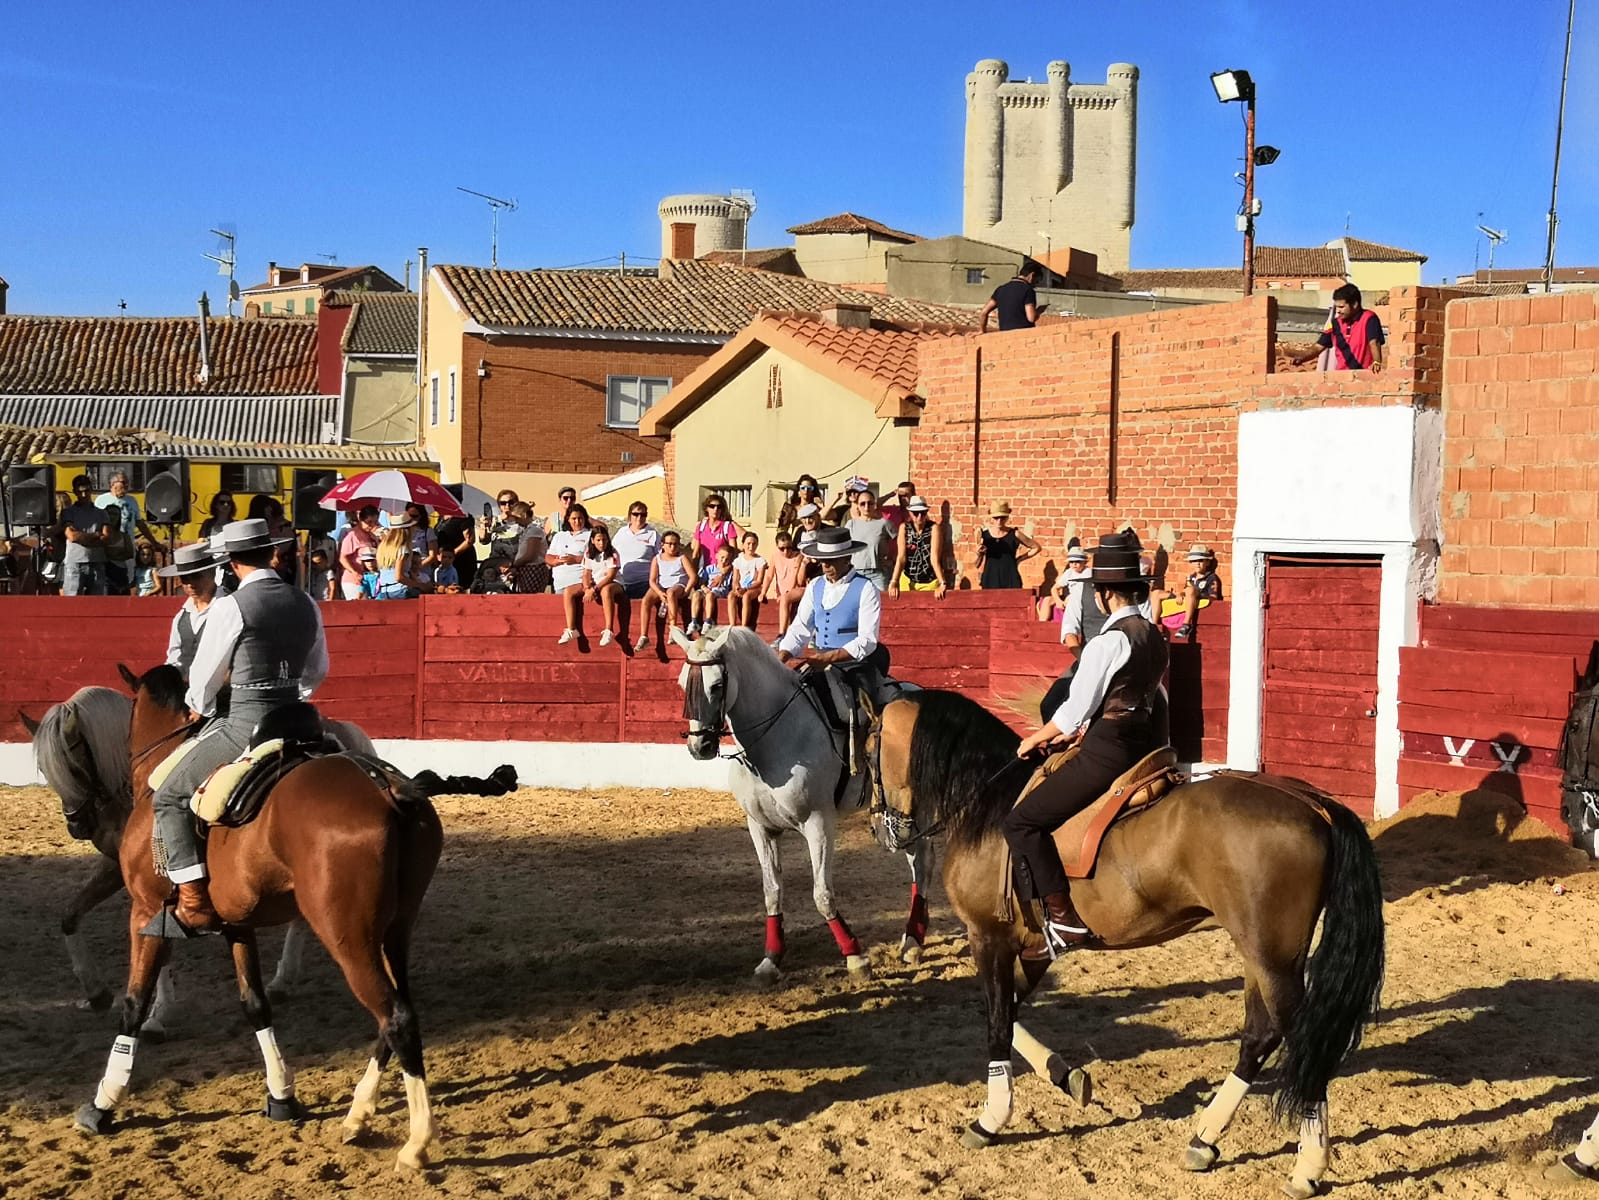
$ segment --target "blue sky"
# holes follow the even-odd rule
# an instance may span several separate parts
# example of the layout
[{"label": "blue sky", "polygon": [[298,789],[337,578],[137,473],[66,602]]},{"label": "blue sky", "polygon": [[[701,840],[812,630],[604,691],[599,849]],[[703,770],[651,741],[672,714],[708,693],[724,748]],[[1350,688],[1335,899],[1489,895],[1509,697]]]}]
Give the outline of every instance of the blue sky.
[{"label": "blue sky", "polygon": [[[456,184],[520,201],[501,221],[502,266],[566,266],[607,258],[651,259],[660,252],[656,204],[666,193],[754,189],[753,245],[786,244],[785,227],[848,209],[927,236],[960,232],[964,76],[981,57],[1007,59],[1013,78],[1042,78],[1048,60],[1066,58],[1077,81],[1099,81],[1112,61],[1141,67],[1135,267],[1230,265],[1239,255],[1233,220],[1243,139],[1237,105],[1219,106],[1208,85],[1211,70],[1246,67],[1258,82],[1260,139],[1284,151],[1258,178],[1264,244],[1314,245],[1349,232],[1428,253],[1427,283],[1472,270],[1478,221],[1510,231],[1497,265],[1534,266],[1542,259],[1566,0],[1413,2],[1347,8],[1358,20],[1335,31],[1333,6],[1246,0],[872,4],[536,4],[475,0],[249,6],[56,2],[10,5],[1,50],[0,274],[11,283],[10,311],[76,314],[190,313],[201,288],[220,295],[207,228],[225,221],[237,228],[241,285],[261,281],[267,260],[377,263],[397,276],[421,244],[436,262],[488,263],[490,213]],[[1599,14],[1581,0],[1561,180],[1560,262],[1599,261]]]}]

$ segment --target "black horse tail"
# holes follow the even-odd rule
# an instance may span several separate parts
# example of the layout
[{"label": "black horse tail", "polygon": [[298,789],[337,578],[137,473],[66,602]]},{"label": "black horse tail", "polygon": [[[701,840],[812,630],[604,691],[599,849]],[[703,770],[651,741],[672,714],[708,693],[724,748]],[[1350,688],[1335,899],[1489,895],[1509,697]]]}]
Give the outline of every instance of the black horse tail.
[{"label": "black horse tail", "polygon": [[1361,820],[1341,804],[1325,801],[1331,825],[1321,941],[1308,962],[1305,994],[1287,1030],[1273,1107],[1278,1118],[1295,1121],[1312,1113],[1325,1098],[1329,1081],[1348,1054],[1358,1045],[1365,1025],[1376,1016],[1382,986],[1385,957],[1381,883],[1375,853]]}]

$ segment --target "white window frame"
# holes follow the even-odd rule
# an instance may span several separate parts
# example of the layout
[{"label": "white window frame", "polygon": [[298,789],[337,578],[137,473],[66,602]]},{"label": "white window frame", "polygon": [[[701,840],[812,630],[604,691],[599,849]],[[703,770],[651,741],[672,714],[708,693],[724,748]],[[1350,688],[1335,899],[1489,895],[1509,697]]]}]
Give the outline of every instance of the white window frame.
[{"label": "white window frame", "polygon": [[726,506],[725,517],[739,524],[741,528],[747,528],[752,519],[754,495],[754,490],[751,484],[726,484],[722,485],[702,485],[699,490],[699,513],[703,515],[705,499],[713,493],[722,496]]},{"label": "white window frame", "polygon": [[457,421],[457,369],[453,365],[448,371],[448,423],[454,425]]},{"label": "white window frame", "polygon": [[440,413],[440,375],[435,371],[430,377],[429,402],[430,427],[438,428]]},{"label": "white window frame", "polygon": [[985,268],[974,268],[968,267],[966,270],[966,282],[968,286],[979,286],[987,282],[988,278],[987,273]]},{"label": "white window frame", "polygon": [[[629,422],[612,419],[619,407],[616,402],[618,386],[630,383],[637,385],[649,384],[661,386],[660,397],[671,391],[673,380],[669,377],[608,375],[606,381],[606,412],[605,417],[607,427],[619,429],[638,429],[638,420]],[[639,416],[653,407],[653,402],[639,409]]]}]

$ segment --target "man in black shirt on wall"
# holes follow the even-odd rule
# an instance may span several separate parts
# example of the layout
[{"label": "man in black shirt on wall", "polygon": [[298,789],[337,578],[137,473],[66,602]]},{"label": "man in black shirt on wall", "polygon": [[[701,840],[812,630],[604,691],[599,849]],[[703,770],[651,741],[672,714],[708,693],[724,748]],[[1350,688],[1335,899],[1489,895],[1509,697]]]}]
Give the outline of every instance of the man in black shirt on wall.
[{"label": "man in black shirt on wall", "polygon": [[1037,302],[1035,284],[1041,269],[1037,263],[1027,259],[1016,276],[996,289],[979,314],[981,332],[987,333],[990,315],[997,311],[1000,331],[1034,327],[1041,309]]}]

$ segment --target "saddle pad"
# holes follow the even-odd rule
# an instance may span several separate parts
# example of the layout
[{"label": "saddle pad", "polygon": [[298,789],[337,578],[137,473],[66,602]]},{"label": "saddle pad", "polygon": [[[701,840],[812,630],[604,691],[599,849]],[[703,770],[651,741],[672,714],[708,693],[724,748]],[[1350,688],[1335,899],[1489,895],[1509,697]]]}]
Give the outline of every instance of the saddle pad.
[{"label": "saddle pad", "polygon": [[199,743],[199,738],[191,738],[182,742],[152,770],[148,780],[148,785],[153,792],[160,788],[178,765]]},{"label": "saddle pad", "polygon": [[[1117,820],[1146,809],[1186,779],[1176,768],[1177,758],[1175,751],[1166,747],[1147,755],[1116,780],[1104,794],[1054,832],[1054,840],[1068,879],[1091,877],[1105,833]],[[1038,770],[1023,792],[1024,796],[1077,753],[1075,745],[1054,756]]]},{"label": "saddle pad", "polygon": [[283,739],[274,739],[251,748],[238,758],[214,771],[195,793],[191,801],[191,808],[195,815],[208,824],[219,823],[228,809],[228,802],[242,783],[257,770],[282,752],[286,744]]}]

